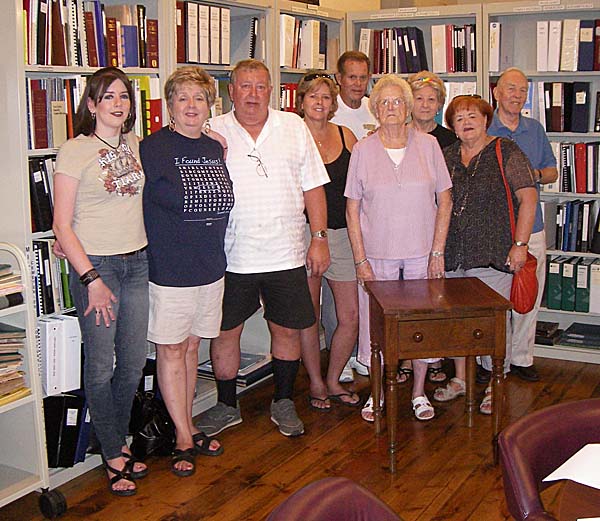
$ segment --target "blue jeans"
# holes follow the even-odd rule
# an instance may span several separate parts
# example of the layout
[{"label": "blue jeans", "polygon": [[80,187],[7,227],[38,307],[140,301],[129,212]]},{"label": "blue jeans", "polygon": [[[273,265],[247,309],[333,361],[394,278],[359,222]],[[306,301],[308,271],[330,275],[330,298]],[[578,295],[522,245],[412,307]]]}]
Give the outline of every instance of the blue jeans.
[{"label": "blue jeans", "polygon": [[103,323],[96,327],[96,317],[94,311],[84,318],[83,314],[88,305],[88,288],[82,285],[75,270],[71,266],[70,275],[70,288],[78,314],[84,348],[84,386],[94,430],[106,460],[120,457],[122,447],[126,442],[133,398],[140,381],[147,354],[147,334],[149,307],[148,288],[148,264],[146,251],[141,251],[130,255],[88,256],[92,264],[118,300],[112,305],[116,320],[107,328]]}]

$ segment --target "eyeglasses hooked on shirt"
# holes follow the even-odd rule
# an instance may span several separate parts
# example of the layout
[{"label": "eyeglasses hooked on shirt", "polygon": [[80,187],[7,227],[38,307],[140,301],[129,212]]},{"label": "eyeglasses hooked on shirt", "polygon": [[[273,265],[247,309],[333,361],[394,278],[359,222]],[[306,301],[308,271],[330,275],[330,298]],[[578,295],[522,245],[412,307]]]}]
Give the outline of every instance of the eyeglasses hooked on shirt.
[{"label": "eyeglasses hooked on shirt", "polygon": [[268,178],[268,175],[266,167],[261,158],[260,154],[255,147],[247,156],[251,159],[256,163],[256,172],[259,176],[263,177]]},{"label": "eyeglasses hooked on shirt", "polygon": [[400,105],[404,105],[404,101],[402,98],[396,97],[398,98],[386,98],[378,101],[378,105],[386,108],[391,107],[399,107]]}]

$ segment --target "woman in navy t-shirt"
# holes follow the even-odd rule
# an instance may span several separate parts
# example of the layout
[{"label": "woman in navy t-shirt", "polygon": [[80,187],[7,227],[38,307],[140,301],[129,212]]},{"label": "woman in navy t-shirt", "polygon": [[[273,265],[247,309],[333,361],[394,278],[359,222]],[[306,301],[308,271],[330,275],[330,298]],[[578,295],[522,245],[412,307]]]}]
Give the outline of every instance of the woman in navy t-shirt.
[{"label": "woman in navy t-shirt", "polygon": [[139,148],[147,179],[143,196],[145,225],[148,239],[150,294],[150,310],[148,339],[157,345],[157,368],[160,390],[176,428],[176,444],[170,470],[182,478],[195,472],[195,454],[216,456],[224,452],[219,443],[198,431],[192,421],[192,403],[195,391],[200,339],[217,337],[220,330],[225,267],[224,238],[229,216],[234,200],[232,185],[224,161],[224,149],[220,143],[203,134],[203,129],[216,95],[213,79],[200,66],[181,67],[171,75],[165,85],[165,95],[170,115],[169,125],[145,139]]}]

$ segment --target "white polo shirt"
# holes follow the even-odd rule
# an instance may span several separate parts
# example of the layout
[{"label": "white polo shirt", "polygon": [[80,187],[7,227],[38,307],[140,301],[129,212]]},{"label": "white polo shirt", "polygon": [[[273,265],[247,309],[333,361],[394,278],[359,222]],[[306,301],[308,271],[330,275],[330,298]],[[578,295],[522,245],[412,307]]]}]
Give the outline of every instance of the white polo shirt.
[{"label": "white polo shirt", "polygon": [[338,105],[338,109],[331,121],[336,124],[348,127],[355,135],[359,140],[366,136],[371,131],[375,130],[378,125],[377,121],[371,112],[369,106],[369,98],[363,96],[360,108],[354,109],[346,105],[338,93],[337,99]]},{"label": "white polo shirt", "polygon": [[233,185],[235,201],[225,236],[225,251],[227,258],[227,271],[238,273],[262,273],[297,268],[305,263],[305,247],[304,232],[305,222],[303,193],[330,181],[313,139],[303,121],[295,113],[275,111],[270,108],[268,118],[256,142],[237,120],[233,111],[211,120],[211,127],[225,137],[228,143],[227,166]]}]

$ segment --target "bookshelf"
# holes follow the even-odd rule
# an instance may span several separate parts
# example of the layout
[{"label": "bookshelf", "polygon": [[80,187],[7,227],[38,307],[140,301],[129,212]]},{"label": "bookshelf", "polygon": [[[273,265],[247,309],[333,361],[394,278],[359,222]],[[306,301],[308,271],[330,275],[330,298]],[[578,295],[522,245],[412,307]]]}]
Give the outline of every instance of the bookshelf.
[{"label": "bookshelf", "polygon": [[[261,60],[271,67],[272,57],[271,35],[274,31],[274,20],[272,3],[265,0],[241,0],[237,1],[217,0],[189,2],[185,1],[165,0],[165,4],[170,4],[167,23],[172,29],[166,37],[170,47],[166,58],[170,64],[181,66],[187,64],[199,64],[211,74],[217,82],[217,91],[222,103],[222,113],[232,109],[227,90],[229,74],[236,62],[251,57]],[[207,37],[200,37],[198,53],[194,49],[190,49],[190,34],[196,30],[200,32],[202,27],[195,29],[186,24],[190,3],[196,4],[192,8],[192,14],[198,8],[200,13],[211,14],[211,8],[221,8],[221,11],[228,11],[230,37],[228,51],[222,49],[218,59],[216,53],[210,53],[217,45]],[[208,43],[205,53],[201,51],[203,43]],[[275,104],[277,98],[274,94],[272,100]]]},{"label": "bookshelf", "polygon": [[[432,27],[453,25],[458,28],[468,25],[474,25],[476,29],[473,37],[475,56],[473,63],[472,72],[447,72],[451,68],[447,62],[446,72],[436,73],[446,82],[477,82],[477,92],[481,93],[481,89],[483,74],[483,54],[482,13],[480,4],[468,4],[470,5],[413,7],[385,9],[374,11],[351,12],[347,13],[347,25],[346,25],[348,49],[359,50],[361,29],[380,30],[401,27],[416,27],[422,31],[428,67],[432,71],[434,46],[437,52],[444,51],[449,42],[432,39]],[[401,73],[405,78],[409,73]]]},{"label": "bookshelf", "polygon": [[[346,13],[332,8],[285,0],[278,0],[276,4],[276,22],[271,43],[274,50],[271,69],[274,75],[273,90],[277,98],[273,105],[275,108],[294,107],[295,85],[309,69],[322,69],[331,73],[335,73],[337,59],[346,49],[345,31]],[[301,57],[297,50],[298,37],[297,32],[305,23],[316,20],[316,29],[310,29],[318,33],[319,46],[318,53],[322,55],[321,61],[314,59],[310,62],[315,66],[309,67],[303,67],[301,63]],[[286,47],[290,49],[289,55],[296,57],[295,66],[283,65],[280,56]],[[298,28],[294,33],[294,22],[298,23]],[[286,17],[291,25],[284,23]],[[302,37],[306,39],[306,33],[302,32]]]},{"label": "bookshelf", "polygon": [[[0,439],[2,439],[2,449],[0,459],[0,507],[5,505],[39,488],[47,489],[49,484],[41,393],[35,338],[35,328],[33,310],[30,304],[32,296],[31,282],[28,276],[29,265],[24,253],[16,246],[6,243],[0,243],[0,262],[11,264],[15,272],[20,272],[22,277],[24,304],[8,308],[0,311],[0,322],[22,328],[26,330],[25,347],[19,351],[23,354],[23,362],[21,370],[25,373],[25,384],[30,390],[30,394],[0,406]],[[53,491],[41,495],[40,505],[53,504],[59,506],[54,513],[60,515],[65,500],[59,492]]]},{"label": "bookshelf", "polygon": [[[600,1],[579,2],[570,0],[556,0],[552,2],[512,2],[483,4],[483,24],[485,47],[484,60],[483,93],[489,95],[491,86],[498,78],[498,72],[512,66],[520,68],[534,85],[540,83],[589,82],[589,97],[586,101],[589,107],[588,120],[584,122],[588,132],[554,131],[547,132],[555,152],[559,174],[562,168],[559,143],[588,143],[600,140],[600,134],[592,131],[594,127],[595,94],[600,88],[600,71],[582,70],[576,60],[570,71],[561,70],[568,61],[563,60],[565,20],[594,20],[600,18]],[[536,345],[535,356],[595,363],[600,363],[600,350],[582,347]],[[600,324],[600,315],[542,308],[538,317],[542,320],[558,322],[563,330],[573,322]],[[541,201],[560,204],[578,200],[595,202],[597,213],[599,193],[577,193],[574,186],[571,191],[551,191],[547,188],[541,192]],[[559,65],[555,67],[550,64],[553,53],[556,60],[557,52],[551,53],[552,41],[552,21],[561,22],[561,39],[554,37],[558,46]],[[597,254],[588,252],[564,251],[555,246],[547,251],[548,258],[560,255],[584,258],[599,258]],[[547,21],[549,37],[547,52],[544,44],[539,43],[542,59],[538,55],[538,30],[543,31]],[[493,23],[500,24],[500,42],[496,58],[494,51],[490,51],[490,41],[495,41]],[[539,91],[533,98],[533,117],[537,117],[543,109],[543,100],[539,101]],[[546,229],[553,225],[546,216]],[[548,63],[545,68],[543,55],[547,57]],[[580,44],[578,32],[575,43]],[[552,123],[548,122],[546,128],[552,128]],[[546,120],[547,111],[540,120]],[[538,29],[538,21],[543,28]],[[496,59],[500,62],[496,68]],[[536,114],[536,100],[538,104]],[[559,183],[558,190],[562,188]]]}]

